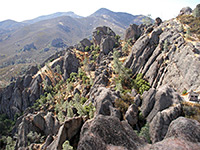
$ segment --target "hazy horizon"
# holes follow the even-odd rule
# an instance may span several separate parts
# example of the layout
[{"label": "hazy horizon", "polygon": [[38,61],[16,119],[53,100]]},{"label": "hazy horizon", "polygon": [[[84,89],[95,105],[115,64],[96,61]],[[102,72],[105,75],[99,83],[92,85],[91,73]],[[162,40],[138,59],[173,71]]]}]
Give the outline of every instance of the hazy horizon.
[{"label": "hazy horizon", "polygon": [[152,18],[160,17],[161,19],[165,20],[173,18],[177,16],[181,8],[189,6],[194,9],[197,4],[200,3],[199,0],[170,0],[166,1],[162,0],[150,0],[152,1],[142,0],[138,1],[134,0],[127,0],[119,1],[109,0],[111,1],[104,0],[100,1],[88,0],[83,1],[75,0],[71,1],[61,0],[53,1],[45,0],[39,1],[41,0],[28,0],[30,1],[20,0],[16,1],[10,0],[1,2],[0,13],[4,15],[0,15],[0,21],[8,20],[9,19],[21,22],[21,21],[33,19],[42,16],[52,14],[58,12],[67,12],[71,11],[78,15],[85,17],[90,15],[96,11],[101,8],[106,8],[112,11],[117,12],[125,12],[129,13],[133,15],[146,15],[151,14]]}]

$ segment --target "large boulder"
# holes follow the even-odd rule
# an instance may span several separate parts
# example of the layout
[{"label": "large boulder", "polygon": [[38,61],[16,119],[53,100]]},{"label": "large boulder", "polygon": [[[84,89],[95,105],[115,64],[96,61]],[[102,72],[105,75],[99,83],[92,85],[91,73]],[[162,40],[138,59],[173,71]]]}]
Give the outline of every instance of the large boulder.
[{"label": "large boulder", "polygon": [[97,117],[92,120],[86,122],[83,126],[81,130],[80,139],[77,150],[92,150],[97,149],[106,150],[110,148],[111,149],[125,149],[130,150],[137,149],[137,146],[141,145],[142,141],[138,138],[136,134],[126,122],[121,123],[119,119],[115,117],[109,116],[98,115]]},{"label": "large boulder", "polygon": [[151,111],[147,117],[147,121],[149,122],[153,121],[152,120],[158,112],[168,108],[171,106],[178,104],[182,101],[182,99],[179,94],[175,92],[173,88],[172,88],[167,85],[163,85],[165,86],[160,87],[157,91],[155,95],[155,103],[152,110]]},{"label": "large boulder", "polygon": [[69,51],[65,54],[64,59],[64,63],[63,67],[64,73],[64,79],[65,79],[69,78],[71,73],[73,72],[77,73],[78,72],[79,62],[79,61],[76,57],[76,55]]},{"label": "large boulder", "polygon": [[177,118],[182,114],[182,109],[181,104],[177,104],[179,105],[173,106],[171,107],[162,111],[157,113],[156,115],[150,123],[149,126],[149,130],[151,138],[152,143],[154,143],[163,140],[168,130],[168,128],[171,122]]},{"label": "large boulder", "polygon": [[143,147],[139,148],[139,150],[147,150],[151,149],[162,150],[173,150],[177,149],[184,150],[199,150],[200,146],[200,124],[198,121],[182,117],[180,117],[173,121],[172,121],[169,127],[166,135],[164,139],[164,140],[161,141],[151,145],[147,145]]},{"label": "large boulder", "polygon": [[143,97],[141,109],[142,115],[145,117],[149,116],[148,115],[151,111],[152,110],[155,103],[155,96],[156,90],[153,88],[149,89],[149,90],[144,92],[142,96]]},{"label": "large boulder", "polygon": [[130,39],[134,41],[136,41],[140,36],[142,32],[141,31],[139,27],[137,27],[139,26],[135,24],[131,24],[128,28],[127,30],[126,28],[125,37],[125,41],[128,41]]},{"label": "large boulder", "polygon": [[111,115],[111,113],[113,109],[112,109],[115,99],[118,98],[116,93],[112,91],[111,90],[104,87],[100,87],[98,88],[96,90],[96,88],[91,91],[90,96],[90,101],[91,101],[95,104],[96,110],[96,115],[101,115],[99,114],[105,115],[109,115],[107,116]]},{"label": "large boulder", "polygon": [[179,15],[179,16],[184,15],[190,15],[192,13],[192,9],[189,7],[185,7],[181,9]]},{"label": "large boulder", "polygon": [[125,114],[125,120],[133,127],[138,121],[138,108],[135,104],[131,104],[133,105],[130,105],[126,113]]},{"label": "large boulder", "polygon": [[114,37],[106,36],[108,37],[103,37],[100,44],[100,51],[104,53],[106,55],[111,51],[112,51],[115,46],[116,42],[117,42],[115,38]]},{"label": "large boulder", "polygon": [[200,124],[199,122],[195,120],[182,117],[179,117],[170,124],[168,131],[165,137],[165,139],[168,138],[173,137],[182,139],[186,141],[194,142],[195,143],[199,143],[200,145]]},{"label": "large boulder", "polygon": [[46,116],[44,116],[45,122],[45,130],[44,131],[46,135],[56,135],[59,129],[60,125],[58,119],[55,117],[54,117],[52,112],[48,112]]},{"label": "large boulder", "polygon": [[93,41],[95,46],[98,46],[96,45],[100,46],[101,41],[103,37],[112,36],[110,37],[114,37],[117,35],[108,27],[104,26],[102,27],[97,27],[93,33]]},{"label": "large boulder", "polygon": [[76,48],[81,51],[85,51],[86,46],[87,47],[90,48],[92,44],[93,43],[89,42],[91,41],[86,38],[84,38],[84,39],[80,41],[77,45],[75,45]]},{"label": "large boulder", "polygon": [[81,117],[75,117],[77,118],[72,118],[65,121],[64,123],[60,128],[56,138],[54,140],[47,148],[47,150],[61,150],[62,148],[62,144],[67,140],[71,140],[77,133],[78,135],[78,133],[81,128],[83,124],[83,118]]}]

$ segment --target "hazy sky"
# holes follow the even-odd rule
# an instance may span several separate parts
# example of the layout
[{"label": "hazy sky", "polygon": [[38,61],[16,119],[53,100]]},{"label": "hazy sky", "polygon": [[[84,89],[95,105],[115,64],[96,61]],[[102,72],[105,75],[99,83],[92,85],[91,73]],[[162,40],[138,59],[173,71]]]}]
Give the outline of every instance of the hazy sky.
[{"label": "hazy sky", "polygon": [[142,14],[144,15],[151,14],[153,19],[159,16],[164,20],[172,18],[177,16],[181,8],[188,6],[194,9],[196,5],[200,3],[200,0],[96,0],[41,0],[1,0],[0,5],[0,21],[8,19],[16,20],[17,21],[21,21],[34,18],[43,15],[45,15],[57,12],[63,12],[72,11],[79,15],[83,16],[87,16],[91,14],[100,8],[107,8],[113,11],[118,12],[127,12],[136,15]]}]

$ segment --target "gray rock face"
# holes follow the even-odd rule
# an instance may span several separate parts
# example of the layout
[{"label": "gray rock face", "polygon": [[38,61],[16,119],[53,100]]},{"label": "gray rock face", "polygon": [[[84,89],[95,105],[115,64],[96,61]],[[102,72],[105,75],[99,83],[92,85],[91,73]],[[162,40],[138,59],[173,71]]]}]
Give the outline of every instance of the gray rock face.
[{"label": "gray rock face", "polygon": [[[28,113],[25,112],[25,114],[19,118],[16,124],[16,131],[19,137],[17,139],[17,147],[18,149],[27,147],[28,143],[28,139],[29,140],[27,136],[30,132],[36,133],[48,136],[49,135],[56,135],[60,126],[60,125],[57,119],[50,113],[48,113],[45,117],[44,115],[46,114],[40,113],[36,114]],[[51,139],[47,140],[50,141],[50,140]],[[49,141],[48,144],[50,144]]]},{"label": "gray rock face", "polygon": [[119,119],[115,117],[98,115],[94,120],[88,121],[84,124],[81,130],[80,140],[78,146],[77,150],[91,150],[99,148],[99,149],[106,150],[108,146],[113,147],[130,150],[137,149],[137,145],[141,145],[141,140],[137,138],[137,136],[131,128],[126,122],[121,123]]},{"label": "gray rock face", "polygon": [[200,145],[199,143],[195,143],[187,141],[181,139],[173,138],[168,138],[156,143],[152,145],[148,145],[144,147],[139,148],[139,150],[199,150]]},{"label": "gray rock face", "polygon": [[138,107],[136,105],[132,104],[133,105],[130,105],[126,113],[125,114],[125,118],[129,124],[133,127],[138,121]]},{"label": "gray rock face", "polygon": [[142,32],[138,26],[139,25],[133,24],[129,26],[127,30],[126,28],[125,37],[125,41],[129,41],[127,40],[132,39],[134,41],[135,41],[139,38],[142,33]]},{"label": "gray rock face", "polygon": [[55,118],[51,112],[48,112],[46,116],[44,116],[45,122],[45,130],[44,131],[46,135],[55,135],[57,132],[60,126],[59,121]]},{"label": "gray rock face", "polygon": [[83,51],[85,51],[85,48],[87,47],[91,48],[89,47],[93,44],[90,42],[91,41],[86,38],[82,40],[75,46],[78,50]]},{"label": "gray rock face", "polygon": [[81,128],[83,123],[83,119],[82,117],[78,117],[76,118],[72,118],[68,120],[66,120],[64,124],[60,127],[57,137],[47,148],[47,150],[61,150],[62,148],[62,144],[67,140],[71,140],[71,138],[75,136]]},{"label": "gray rock face", "polygon": [[153,121],[152,120],[158,112],[168,108],[173,105],[178,104],[182,101],[182,100],[179,94],[177,93],[171,88],[167,85],[160,87],[156,93],[155,96],[155,103],[152,110],[151,111],[147,117],[147,121],[149,122]]},{"label": "gray rock face", "polygon": [[100,47],[100,51],[104,53],[106,55],[111,51],[112,51],[114,47],[116,42],[117,42],[115,38],[114,37],[106,36],[108,37],[103,37],[101,40]]},{"label": "gray rock face", "polygon": [[166,135],[163,141],[158,142],[152,145],[148,145],[140,149],[141,150],[147,150],[151,149],[162,150],[170,150],[175,149],[186,150],[190,149],[193,150],[198,150],[200,146],[200,124],[198,121],[182,117],[180,117],[173,121],[172,121],[169,127]]},{"label": "gray rock face", "polygon": [[93,90],[90,95],[90,101],[91,101],[95,104],[96,110],[96,115],[101,115],[99,114],[105,115],[109,115],[107,116],[111,115],[111,113],[113,109],[112,109],[114,101],[117,97],[116,93],[112,92],[111,90],[104,87],[100,87],[98,88]]},{"label": "gray rock face", "polygon": [[166,133],[165,139],[168,138],[173,137],[182,139],[186,141],[194,142],[195,143],[199,143],[200,145],[200,124],[199,122],[195,120],[182,117],[179,117],[179,118],[173,121],[172,122],[169,127],[167,134]]},{"label": "gray rock face", "polygon": [[45,120],[40,113],[36,115],[33,117],[33,124],[37,127],[42,131],[44,131],[45,127]]},{"label": "gray rock face", "polygon": [[102,38],[104,37],[111,36],[109,37],[114,37],[117,35],[108,27],[104,26],[102,27],[97,27],[93,33],[93,41],[95,46],[100,45]]},{"label": "gray rock face", "polygon": [[75,55],[70,52],[67,52],[64,57],[64,64],[63,68],[64,72],[64,79],[70,78],[69,77],[72,72],[76,72],[77,74],[79,65],[79,60],[77,59]]},{"label": "gray rock face", "polygon": [[145,91],[142,96],[143,98],[141,109],[142,115],[145,117],[149,116],[148,115],[151,111],[152,110],[155,103],[155,96],[156,90],[153,88],[152,87],[149,91]]},{"label": "gray rock face", "polygon": [[32,80],[32,76],[30,75],[26,75],[28,76],[25,76],[23,83],[23,85],[25,88],[29,86]]},{"label": "gray rock face", "polygon": [[[135,43],[132,48],[132,50],[127,59],[124,63],[125,67],[131,68],[134,74],[143,73],[144,77],[148,80],[151,86],[155,88],[158,88],[163,85],[168,84],[173,87],[176,91],[181,92],[185,89],[189,90],[194,89],[199,89],[200,81],[200,74],[199,70],[200,64],[198,55],[198,47],[196,47],[192,44],[188,42],[186,43],[179,30],[180,25],[174,20],[171,20],[164,22],[158,26],[152,27],[152,31],[150,30],[148,34],[144,33]],[[164,46],[165,41],[168,41],[168,46]],[[166,27],[170,24],[170,28]]]},{"label": "gray rock face", "polygon": [[179,16],[182,15],[190,15],[192,13],[192,9],[189,7],[185,7],[181,9],[179,15]]},{"label": "gray rock face", "polygon": [[177,104],[179,105],[174,106],[157,113],[156,115],[150,123],[149,131],[150,133],[152,143],[158,142],[164,139],[165,136],[168,130],[168,128],[171,122],[177,118],[182,114],[182,111],[181,104]]}]

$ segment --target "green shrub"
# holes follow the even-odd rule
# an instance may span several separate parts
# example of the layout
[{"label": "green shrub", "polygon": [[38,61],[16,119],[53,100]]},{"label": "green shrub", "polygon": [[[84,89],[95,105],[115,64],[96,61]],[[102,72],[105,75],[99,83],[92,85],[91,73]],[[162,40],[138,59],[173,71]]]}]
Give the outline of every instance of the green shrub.
[{"label": "green shrub", "polygon": [[63,143],[62,148],[64,150],[73,150],[73,148],[70,144],[68,140],[67,140]]},{"label": "green shrub", "polygon": [[94,114],[96,110],[93,104],[91,103],[88,105],[84,106],[84,108],[86,112],[90,119],[94,117]]},{"label": "green shrub", "polygon": [[42,137],[40,133],[39,134],[36,132],[30,131],[27,135],[28,142],[29,144],[27,145],[30,145],[30,143],[42,143],[43,141]]},{"label": "green shrub", "polygon": [[75,82],[77,77],[77,73],[73,72],[69,75],[71,76],[67,79],[67,83],[74,82]]},{"label": "green shrub", "polygon": [[188,93],[187,92],[187,90],[185,90],[181,93],[184,94]]},{"label": "green shrub", "polygon": [[90,47],[88,46],[86,46],[85,49],[86,52],[89,52],[90,51]]},{"label": "green shrub", "polygon": [[140,133],[139,132],[139,137],[141,137],[145,139],[148,143],[152,143],[151,140],[149,132],[149,125],[147,122],[143,128],[142,126]]},{"label": "green shrub", "polygon": [[167,39],[164,41],[163,49],[164,47],[164,52],[167,52],[169,49],[169,43]]},{"label": "green shrub", "polygon": [[80,103],[83,105],[88,99],[84,97],[81,97],[81,99]]},{"label": "green shrub", "polygon": [[119,42],[119,41],[121,37],[118,35],[116,35],[115,38],[118,42]]},{"label": "green shrub", "polygon": [[134,103],[134,99],[130,97],[130,96],[126,94],[124,96],[122,93],[121,98],[115,99],[115,104],[114,104],[116,108],[118,108],[122,114],[124,116],[126,112],[127,111],[129,106]]},{"label": "green shrub", "polygon": [[97,35],[99,35],[100,31],[101,30],[97,30]]},{"label": "green shrub", "polygon": [[133,86],[139,93],[140,94],[142,95],[144,91],[148,91],[150,88],[150,86],[148,82],[141,77],[144,75],[140,74],[137,74],[136,79],[134,81]]},{"label": "green shrub", "polygon": [[13,140],[12,137],[8,136],[9,137],[3,137],[5,141],[6,146],[5,150],[15,150],[15,147],[16,141]]},{"label": "green shrub", "polygon": [[13,127],[15,123],[14,121],[8,118],[9,117],[4,114],[1,114],[0,117],[0,135],[7,135],[11,132]]}]

